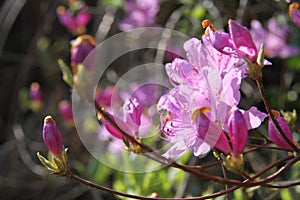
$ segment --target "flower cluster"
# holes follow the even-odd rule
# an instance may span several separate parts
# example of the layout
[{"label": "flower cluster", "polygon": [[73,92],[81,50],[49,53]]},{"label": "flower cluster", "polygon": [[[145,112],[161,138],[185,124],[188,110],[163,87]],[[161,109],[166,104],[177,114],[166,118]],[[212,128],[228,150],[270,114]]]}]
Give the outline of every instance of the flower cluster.
[{"label": "flower cluster", "polygon": [[[161,89],[155,84],[150,83],[142,85],[136,84],[132,85],[134,91],[130,94],[125,91],[122,95],[125,102],[119,112],[118,109],[119,99],[112,99],[113,97],[114,87],[110,86],[103,90],[99,89],[96,93],[95,97],[96,101],[99,105],[104,106],[108,113],[111,119],[124,131],[138,140],[142,137],[148,134],[152,126],[151,115],[153,114],[151,111],[151,106],[157,102]],[[109,147],[111,151],[116,152],[123,148],[125,143],[127,150],[135,152],[139,152],[141,150],[133,144],[128,143],[122,132],[113,124],[107,119],[101,117],[100,121],[103,125],[101,128],[99,135],[100,140],[104,140],[104,136],[110,140],[113,144]],[[149,93],[154,94],[149,98]],[[122,140],[125,142],[120,142]]]},{"label": "flower cluster", "polygon": [[64,6],[60,6],[57,8],[57,12],[58,18],[61,24],[64,26],[71,32],[75,35],[79,35],[85,33],[86,31],[86,26],[89,22],[91,17],[89,13],[87,11],[87,7],[82,1],[78,0],[69,0],[69,7],[67,8]]},{"label": "flower cluster", "polygon": [[[248,137],[248,130],[258,127],[267,115],[257,110],[257,107],[252,107],[248,110],[244,110],[237,107],[240,100],[240,87],[242,78],[246,77],[246,70],[247,64],[244,60],[252,62],[256,62],[258,55],[257,49],[248,30],[231,19],[229,25],[230,34],[218,31],[210,24],[207,26],[209,29],[203,37],[201,41],[195,38],[193,38],[185,42],[184,47],[187,53],[187,60],[176,58],[173,62],[166,65],[166,71],[174,88],[165,95],[161,97],[158,103],[158,110],[161,114],[162,131],[167,138],[173,145],[165,154],[166,157],[172,157],[177,156],[183,153],[190,148],[196,157],[207,153],[214,147],[227,154],[237,157],[242,153]],[[241,170],[238,166],[236,171]]]},{"label": "flower cluster", "polygon": [[134,28],[141,27],[149,26],[154,24],[155,22],[155,17],[159,10],[159,0],[126,0],[124,8],[126,15],[125,19],[122,20],[119,24],[119,29],[123,31],[126,31]]},{"label": "flower cluster", "polygon": [[252,20],[251,23],[251,30],[250,30],[253,37],[253,40],[257,48],[259,48],[261,44],[264,44],[264,53],[267,57],[272,58],[274,57],[287,58],[291,56],[296,56],[299,51],[299,49],[295,46],[287,44],[287,40],[289,28],[289,27],[286,23],[284,26],[280,26],[276,19],[272,18],[268,20],[268,29],[264,29],[261,23],[257,20]]}]

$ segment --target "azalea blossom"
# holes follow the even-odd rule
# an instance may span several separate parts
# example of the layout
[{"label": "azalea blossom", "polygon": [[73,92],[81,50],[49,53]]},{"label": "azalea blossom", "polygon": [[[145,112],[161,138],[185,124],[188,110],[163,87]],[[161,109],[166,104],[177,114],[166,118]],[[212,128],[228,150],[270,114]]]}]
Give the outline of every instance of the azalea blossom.
[{"label": "azalea blossom", "polygon": [[257,20],[252,20],[251,23],[251,29],[250,31],[253,37],[253,40],[257,48],[259,48],[261,44],[264,44],[264,52],[267,57],[272,58],[274,57],[287,58],[291,56],[295,56],[299,51],[299,49],[295,46],[287,44],[287,40],[289,28],[289,27],[286,23],[284,26],[280,26],[274,18],[272,18],[268,20],[268,29],[265,29],[261,23]]},{"label": "azalea blossom", "polygon": [[[231,133],[234,140],[236,134],[232,125],[230,117],[230,110],[237,107],[240,100],[240,86],[242,78],[245,77],[245,66],[239,67],[242,63],[240,59],[216,50],[207,36],[205,35],[202,42],[195,38],[191,39],[184,43],[184,48],[187,52],[187,60],[177,58],[171,63],[166,64],[166,71],[169,77],[170,81],[175,87],[166,94],[161,97],[157,108],[161,115],[162,131],[166,137],[173,145],[165,155],[167,157],[171,157],[179,155],[183,153],[189,148],[193,151],[195,156],[206,154],[214,146],[225,153],[231,152],[238,153],[243,149],[245,136],[242,139],[242,146],[231,148],[223,132]],[[252,129],[258,127],[266,116],[266,114],[260,112],[255,107],[251,107],[248,111],[238,109],[239,115],[243,116],[246,130]],[[238,46],[242,46],[241,42]],[[241,141],[239,139],[234,141]]]},{"label": "azalea blossom", "polygon": [[225,54],[232,55],[241,58],[245,59],[251,62],[255,62],[258,56],[258,52],[251,35],[247,28],[230,19],[228,22],[229,28],[229,33],[221,31],[217,31],[210,23],[207,19],[203,24],[204,28],[207,28],[206,32],[207,38],[211,43],[217,50]]},{"label": "azalea blossom", "polygon": [[159,10],[159,0],[126,0],[124,7],[125,15],[126,15],[125,19],[122,20],[119,25],[119,29],[123,31],[126,31],[134,28],[154,25],[155,21],[155,17],[157,14]]}]

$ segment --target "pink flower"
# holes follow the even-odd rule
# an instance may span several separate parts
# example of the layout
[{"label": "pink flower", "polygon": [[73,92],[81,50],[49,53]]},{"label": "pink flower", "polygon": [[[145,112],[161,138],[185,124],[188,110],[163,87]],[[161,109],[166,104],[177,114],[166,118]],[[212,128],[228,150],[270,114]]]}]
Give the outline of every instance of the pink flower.
[{"label": "pink flower", "polygon": [[300,27],[300,13],[298,9],[299,7],[299,3],[295,2],[294,2],[290,4],[289,7],[289,14],[291,17],[294,23],[299,27]]},{"label": "pink flower", "polygon": [[72,3],[70,3],[70,7],[68,10],[67,8],[63,6],[59,6],[57,9],[57,13],[60,23],[73,33],[77,35],[85,33],[86,27],[86,26],[90,20],[91,16],[90,15],[87,11],[87,6],[81,2],[79,1],[75,1]]},{"label": "pink flower", "polygon": [[139,27],[143,27],[153,25],[155,21],[155,17],[159,10],[159,0],[126,0],[124,9],[126,16],[126,18],[120,22],[119,26],[120,30],[125,31],[135,28]]},{"label": "pink flower", "polygon": [[258,20],[252,20],[251,23],[251,28],[250,32],[252,33],[253,39],[257,48],[260,48],[260,44],[264,44],[264,51],[265,55],[271,58],[274,57],[286,58],[292,56],[296,55],[299,51],[297,47],[292,45],[288,45],[287,42],[288,32],[289,28],[287,24],[283,26],[280,26],[275,19],[272,18],[268,20],[268,29],[266,30]]},{"label": "pink flower", "polygon": [[[173,146],[165,153],[165,157],[171,157],[182,154],[188,149],[192,150],[195,156],[206,154],[211,147],[215,147],[226,153],[233,151],[234,155],[240,153],[245,145],[245,130],[257,128],[266,116],[254,107],[247,111],[239,109],[230,114],[230,110],[238,105],[240,100],[240,86],[242,78],[245,77],[245,66],[239,67],[239,59],[223,53],[214,49],[210,42],[206,41],[206,35],[203,40],[204,44],[195,38],[190,39],[184,44],[184,48],[187,52],[187,60],[177,58],[173,62],[166,65],[166,70],[169,77],[174,86],[169,92],[161,97],[158,103],[157,108],[161,115],[162,131]],[[231,132],[231,137],[234,142],[242,142],[232,149],[231,149],[224,132]],[[242,123],[243,136],[237,136],[237,129]],[[243,120],[242,122],[237,119],[242,116]]]},{"label": "pink flower", "polygon": [[231,18],[228,22],[229,26],[229,34],[222,31],[218,31],[212,26],[210,22],[204,23],[204,28],[207,28],[205,38],[210,42],[213,47],[224,54],[231,55],[241,58],[245,59],[251,62],[256,62],[258,56],[258,52],[257,48],[249,31],[247,28],[239,24]]},{"label": "pink flower", "polygon": [[126,116],[125,116],[127,124],[130,125],[135,132],[138,132],[138,129],[141,124],[141,117],[143,109],[142,105],[140,104],[136,98],[130,98],[125,102],[124,109],[124,113],[126,113]]},{"label": "pink flower", "polygon": [[56,124],[52,117],[50,116],[46,116],[44,120],[43,131],[42,133],[44,142],[49,151],[55,156],[59,156],[62,155],[62,147],[63,149],[62,141],[62,137],[60,131],[56,125]]},{"label": "pink flower", "polygon": [[[292,150],[294,149],[286,142],[277,129],[273,122],[271,118],[269,118],[268,128],[269,130],[269,135],[272,141],[278,146],[285,149]],[[285,134],[288,139],[293,143],[295,143],[293,139],[292,133],[286,121],[282,118],[278,112],[274,112],[273,110],[273,113],[279,125]]]},{"label": "pink flower", "polygon": [[229,26],[229,30],[234,47],[239,57],[247,59],[251,61],[251,62],[255,62],[257,58],[258,54],[257,48],[256,47],[254,43],[251,35],[249,31],[246,27],[242,26],[233,20],[229,20],[228,22]]}]

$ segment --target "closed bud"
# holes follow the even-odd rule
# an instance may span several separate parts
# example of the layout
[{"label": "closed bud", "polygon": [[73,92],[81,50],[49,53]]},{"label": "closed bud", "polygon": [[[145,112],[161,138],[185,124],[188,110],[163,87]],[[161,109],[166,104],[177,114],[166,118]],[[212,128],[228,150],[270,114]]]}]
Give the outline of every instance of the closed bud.
[{"label": "closed bud", "polygon": [[[268,130],[269,128],[269,135],[271,139],[274,143],[275,144],[280,147],[289,150],[293,150],[293,149],[285,140],[281,135],[279,131],[278,131],[271,118],[269,116]],[[289,140],[293,143],[295,143],[293,139],[292,133],[286,121],[280,115],[277,111],[272,111],[278,123],[282,130],[285,134],[288,139]]]},{"label": "closed bud", "polygon": [[289,14],[295,24],[299,27],[300,27],[300,13],[298,9],[299,7],[299,3],[295,2],[294,2],[290,4],[289,7]]},{"label": "closed bud", "polygon": [[44,142],[49,151],[55,156],[61,156],[62,154],[63,147],[62,142],[62,136],[55,122],[51,116],[46,116],[44,120],[43,130],[42,134]]},{"label": "closed bud", "polygon": [[231,141],[233,154],[235,156],[237,156],[242,153],[247,141],[248,137],[248,131],[246,122],[242,114],[238,109],[234,109],[229,117],[228,122],[228,126],[229,136]]},{"label": "closed bud", "polygon": [[70,102],[66,100],[61,101],[58,105],[59,111],[59,112],[61,116],[67,123],[71,125],[74,124],[72,108],[72,106]]},{"label": "closed bud", "polygon": [[30,87],[29,93],[31,105],[30,105],[32,110],[35,112],[37,112],[41,110],[42,106],[42,92],[40,86],[40,84],[36,82],[33,82]]},{"label": "closed bud", "polygon": [[89,54],[95,47],[96,43],[95,39],[92,36],[88,35],[80,35],[82,36],[78,36],[75,40],[71,42],[71,48],[70,53],[71,51],[71,64],[74,75],[78,74],[77,73],[77,68],[76,68],[78,64],[82,64],[85,59]]},{"label": "closed bud", "polygon": [[[105,123],[105,127],[110,134],[115,137],[119,139],[123,139],[123,133],[116,127],[107,120],[105,120],[104,125]],[[114,121],[119,128],[125,132],[130,134],[131,132],[127,125],[124,121],[119,118],[115,116],[113,116],[109,114],[110,118]]]}]

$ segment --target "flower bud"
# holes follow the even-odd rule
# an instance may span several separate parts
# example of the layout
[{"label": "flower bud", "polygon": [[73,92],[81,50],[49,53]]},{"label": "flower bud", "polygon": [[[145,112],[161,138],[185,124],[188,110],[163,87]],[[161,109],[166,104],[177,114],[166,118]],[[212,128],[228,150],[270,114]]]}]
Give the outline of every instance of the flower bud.
[{"label": "flower bud", "polygon": [[112,103],[112,100],[114,100],[113,103],[116,104],[117,104],[118,101],[117,96],[118,95],[114,95],[114,99],[112,99],[113,95],[115,91],[115,90],[114,86],[109,86],[103,89],[99,87],[96,89],[95,98],[96,102],[100,105],[104,107],[110,107]]},{"label": "flower bud", "polygon": [[197,127],[197,131],[196,135],[197,137],[202,139],[212,147],[214,147],[220,150],[225,153],[229,153],[231,150],[230,146],[225,134],[222,130],[217,123],[210,121],[210,119],[206,116],[210,114],[210,109],[206,107],[202,107],[204,108],[198,108],[192,112],[192,118],[195,122]]},{"label": "flower bud", "polygon": [[56,124],[52,117],[50,116],[46,116],[44,120],[43,130],[42,134],[44,142],[50,152],[55,156],[61,156],[62,154],[63,145],[62,144],[62,137],[60,131],[56,125]]},{"label": "flower bud", "polygon": [[[115,137],[119,139],[123,139],[123,135],[121,131],[119,130],[118,129],[118,128],[113,125],[107,120],[105,120],[104,125],[105,123],[105,127],[110,134]],[[131,132],[127,125],[124,121],[119,118],[115,116],[113,116],[109,114],[112,120],[114,120],[118,127],[124,131],[125,132],[129,134],[131,133]]]},{"label": "flower bud", "polygon": [[77,74],[77,71],[76,67],[78,64],[82,64],[85,59],[89,54],[95,47],[96,43],[95,39],[92,36],[88,35],[80,35],[82,36],[78,36],[74,41],[72,41],[70,52],[71,52],[71,64],[73,71],[74,74]]},{"label": "flower bud", "polygon": [[33,82],[30,87],[29,94],[31,102],[30,109],[31,107],[32,111],[37,112],[41,110],[42,106],[42,93],[40,88],[40,84],[36,82]]},{"label": "flower bud", "polygon": [[58,105],[59,111],[59,112],[62,118],[69,124],[73,124],[74,122],[73,117],[72,106],[70,102],[66,100],[61,101]]},{"label": "flower bud", "polygon": [[242,153],[247,141],[248,137],[248,132],[247,125],[242,113],[238,109],[234,109],[229,117],[228,122],[228,128],[229,136],[231,141],[232,147],[232,151],[234,156],[237,156]]},{"label": "flower bud", "polygon": [[299,7],[299,3],[295,2],[294,2],[290,4],[289,9],[289,14],[291,17],[294,23],[299,27],[300,27],[300,13],[298,9]]},{"label": "flower bud", "polygon": [[36,82],[33,82],[30,87],[30,97],[31,101],[37,102],[41,102],[42,100],[42,93],[40,88],[40,84]]},{"label": "flower bud", "polygon": [[[271,139],[274,143],[275,144],[280,147],[289,150],[293,150],[293,149],[285,140],[281,135],[279,131],[278,131],[271,118],[269,116],[268,130],[269,128],[269,135]],[[273,111],[273,115],[274,115],[279,125],[285,134],[288,139],[293,143],[295,143],[293,139],[292,133],[286,121],[280,115],[277,111]]]}]

